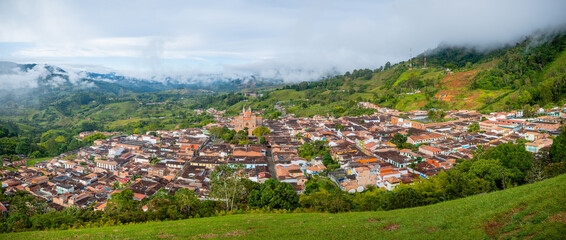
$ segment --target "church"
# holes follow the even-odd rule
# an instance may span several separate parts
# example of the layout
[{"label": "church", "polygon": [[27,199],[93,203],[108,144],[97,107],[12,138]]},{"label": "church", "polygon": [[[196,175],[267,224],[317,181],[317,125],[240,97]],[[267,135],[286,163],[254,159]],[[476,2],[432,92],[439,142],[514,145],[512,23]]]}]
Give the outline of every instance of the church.
[{"label": "church", "polygon": [[261,127],[263,122],[262,123],[262,118],[261,116],[257,116],[254,114],[252,114],[251,108],[250,106],[246,112],[245,107],[244,108],[243,106],[242,111],[239,115],[240,116],[235,117],[235,129],[237,132],[247,127],[248,131],[248,135],[252,135],[253,130],[258,127]]}]

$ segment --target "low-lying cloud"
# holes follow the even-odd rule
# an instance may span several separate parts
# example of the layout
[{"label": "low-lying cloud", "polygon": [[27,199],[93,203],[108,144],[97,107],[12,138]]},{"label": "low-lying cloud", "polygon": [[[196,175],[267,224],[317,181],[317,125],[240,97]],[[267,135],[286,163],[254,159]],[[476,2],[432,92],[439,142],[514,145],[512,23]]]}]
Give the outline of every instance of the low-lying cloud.
[{"label": "low-lying cloud", "polygon": [[46,78],[50,73],[42,65],[37,65],[27,71],[23,71],[15,65],[7,69],[5,68],[3,72],[0,73],[0,84],[2,89],[17,89],[34,88],[38,87],[38,83],[37,79]]},{"label": "low-lying cloud", "polygon": [[[482,49],[518,42],[523,37],[539,30],[566,24],[566,1],[503,0],[449,1],[434,0],[412,1],[407,0],[395,1],[233,1],[195,2],[161,1],[125,2],[105,1],[55,1],[0,1],[0,60],[62,64],[79,64],[102,65],[122,72],[163,79],[155,76],[176,76],[180,79],[204,73],[215,73],[245,75],[251,74],[266,78],[275,78],[293,81],[313,80],[329,74],[363,68],[376,68],[388,61],[396,62],[408,59],[411,48],[414,56],[441,43],[474,46]],[[26,45],[18,48],[9,47],[16,43]]]}]

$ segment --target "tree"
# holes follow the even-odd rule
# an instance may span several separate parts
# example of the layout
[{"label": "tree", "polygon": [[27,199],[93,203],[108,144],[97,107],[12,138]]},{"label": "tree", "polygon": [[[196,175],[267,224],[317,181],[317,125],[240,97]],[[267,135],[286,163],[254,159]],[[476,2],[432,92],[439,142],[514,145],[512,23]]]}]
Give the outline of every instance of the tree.
[{"label": "tree", "polygon": [[492,184],[490,191],[491,190],[504,189],[513,185],[511,181],[514,173],[510,169],[501,165],[499,160],[491,159],[479,159],[481,160],[474,161],[466,174],[467,174],[470,179],[478,178],[486,180]]},{"label": "tree", "polygon": [[480,158],[476,157],[476,159],[498,159],[501,166],[511,170],[510,177],[513,183],[518,184],[522,184],[526,182],[527,172],[532,168],[533,155],[527,151],[523,142],[518,142],[517,144],[509,143],[501,144],[495,147],[487,149],[484,154],[479,157]]},{"label": "tree", "polygon": [[268,117],[271,119],[275,119],[275,120],[279,118],[282,114],[280,111],[277,111],[273,113]]},{"label": "tree", "polygon": [[30,143],[29,138],[27,138],[23,137],[25,138],[20,138],[20,139],[17,146],[15,150],[16,154],[23,154],[27,155],[30,151]]},{"label": "tree", "polygon": [[92,143],[96,140],[100,139],[104,139],[107,137],[104,134],[99,132],[100,133],[97,133],[84,137],[82,141],[86,143]]},{"label": "tree", "polygon": [[388,63],[387,61],[384,67],[383,70],[386,70],[391,69],[391,64],[388,60]]},{"label": "tree", "polygon": [[391,143],[396,144],[398,148],[402,148],[403,144],[407,141],[407,137],[405,135],[398,133],[396,133],[393,137],[391,141]]},{"label": "tree", "polygon": [[174,198],[179,205],[180,203],[180,208],[183,213],[187,216],[191,215],[191,208],[194,206],[198,205],[200,202],[196,196],[195,192],[191,190],[184,188],[180,189],[175,192]]},{"label": "tree", "polygon": [[262,207],[266,206],[272,209],[285,209],[290,210],[294,209],[298,206],[299,200],[298,196],[291,185],[272,179],[268,179],[265,183],[261,184],[259,190],[253,190],[249,197],[249,205],[256,207]]},{"label": "tree", "polygon": [[57,155],[59,153],[57,143],[53,138],[51,138],[46,142],[46,146],[47,152],[51,155]]},{"label": "tree", "polygon": [[480,130],[479,123],[475,123],[468,126],[468,132],[472,133],[476,132]]},{"label": "tree", "polygon": [[300,157],[305,158],[309,160],[313,157],[319,156],[323,155],[328,152],[328,148],[325,141],[324,141],[317,140],[312,143],[305,143],[301,146],[298,149],[298,153]]},{"label": "tree", "polygon": [[390,199],[388,208],[389,210],[394,209],[401,208],[414,207],[422,205],[423,198],[422,193],[411,187],[406,185],[401,185],[395,189],[394,193]]},{"label": "tree", "polygon": [[262,136],[260,139],[260,144],[265,145],[269,144],[268,143],[267,138],[266,140],[265,136]]},{"label": "tree", "polygon": [[327,211],[333,213],[351,210],[351,205],[346,196],[346,193],[341,191],[339,192],[329,192],[328,190],[320,188],[322,189],[309,195],[303,194],[300,197],[300,202],[303,208],[308,208],[313,209],[319,211]]},{"label": "tree", "polygon": [[315,175],[310,178],[305,184],[305,189],[303,193],[303,195],[309,195],[316,192],[321,191],[319,190],[324,189],[327,191],[331,193],[338,192],[342,191],[341,190],[333,181],[328,178],[324,177],[317,176]]},{"label": "tree", "polygon": [[118,193],[115,193],[111,195],[111,199],[108,200],[108,204],[107,207],[110,212],[116,213],[120,213],[126,211],[133,210],[135,206],[135,200],[133,200],[134,193],[129,189],[125,189]]},{"label": "tree", "polygon": [[267,135],[271,133],[269,129],[270,128],[264,127],[258,127],[253,130],[252,134],[258,138],[260,138],[265,135]]},{"label": "tree", "polygon": [[563,127],[561,132],[554,140],[549,150],[549,160],[554,163],[565,162],[566,160],[566,127]]},{"label": "tree", "polygon": [[211,186],[211,190],[210,195],[214,197],[218,198],[225,202],[226,209],[231,210],[235,207],[235,200],[243,194],[245,194],[244,190],[244,186],[242,182],[242,177],[239,170],[243,169],[243,165],[239,164],[235,165],[220,165],[216,166],[215,170],[211,172],[210,177]]},{"label": "tree", "polygon": [[227,131],[223,134],[221,136],[222,139],[227,142],[231,141],[235,136],[236,135],[236,131],[234,130],[229,130]]},{"label": "tree", "polygon": [[327,168],[328,166],[329,165],[334,163],[334,162],[331,155],[327,151],[323,157],[322,162]]},{"label": "tree", "polygon": [[213,137],[218,138],[222,137],[222,136],[226,131],[228,129],[224,129],[223,127],[211,127],[209,131],[209,132]]}]

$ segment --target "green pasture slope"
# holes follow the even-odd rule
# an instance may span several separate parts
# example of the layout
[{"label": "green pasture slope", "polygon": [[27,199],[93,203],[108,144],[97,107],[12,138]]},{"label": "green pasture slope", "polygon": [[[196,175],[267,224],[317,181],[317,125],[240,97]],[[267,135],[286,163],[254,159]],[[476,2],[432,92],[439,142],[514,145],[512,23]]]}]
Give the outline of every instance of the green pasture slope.
[{"label": "green pasture slope", "polygon": [[492,239],[566,239],[566,174],[558,177],[541,182],[492,193],[479,195],[457,200],[422,207],[382,212],[356,212],[336,214],[315,213],[271,214],[248,214],[152,223],[85,229],[58,231],[28,232],[0,235],[0,239],[190,239],[213,238],[246,239]]}]

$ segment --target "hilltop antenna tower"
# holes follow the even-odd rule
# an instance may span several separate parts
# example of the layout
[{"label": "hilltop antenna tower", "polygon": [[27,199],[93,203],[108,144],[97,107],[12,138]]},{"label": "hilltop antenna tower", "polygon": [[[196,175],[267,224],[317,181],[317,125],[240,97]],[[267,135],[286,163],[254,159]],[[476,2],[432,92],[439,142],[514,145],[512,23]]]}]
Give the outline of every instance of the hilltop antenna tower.
[{"label": "hilltop antenna tower", "polygon": [[422,68],[426,69],[427,68],[426,63],[426,50],[424,53],[424,67]]},{"label": "hilltop antenna tower", "polygon": [[409,62],[410,60],[409,69],[410,70],[412,70],[412,48],[410,48],[410,57]]}]

